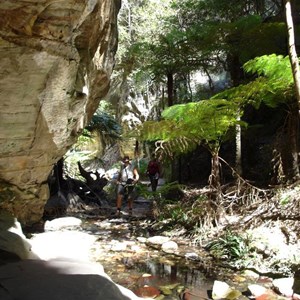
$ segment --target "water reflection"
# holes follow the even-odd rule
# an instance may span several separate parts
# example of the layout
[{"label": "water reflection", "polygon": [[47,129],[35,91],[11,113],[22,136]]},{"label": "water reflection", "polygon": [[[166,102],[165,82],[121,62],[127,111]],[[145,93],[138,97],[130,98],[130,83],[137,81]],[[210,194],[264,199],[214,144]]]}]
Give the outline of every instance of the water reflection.
[{"label": "water reflection", "polygon": [[[172,258],[160,257],[154,260],[150,258],[144,261],[136,262],[131,270],[131,274],[135,274],[139,273],[140,275],[134,286],[131,286],[131,290],[135,292],[141,293],[143,287],[151,287],[159,290],[161,294],[161,299],[187,299],[191,300],[198,299],[208,299],[208,291],[211,290],[214,281],[206,275],[202,270],[195,269],[183,264],[185,262],[174,259],[174,261],[171,260]],[[127,264],[125,257],[124,264]]]},{"label": "water reflection", "polygon": [[[145,245],[136,243],[136,236],[148,236],[147,232],[148,228],[147,224],[142,227],[140,222],[124,222],[124,220],[112,219],[114,220],[104,220],[89,223],[85,229],[91,233],[97,236],[100,243],[99,247],[105,250],[105,255],[98,256],[98,261],[103,265],[106,272],[111,277],[113,281],[131,290],[139,296],[144,297],[151,297],[159,300],[186,299],[191,300],[208,299],[207,292],[213,287],[213,281],[207,269],[201,269],[201,265],[185,258],[184,255],[174,255],[165,253],[155,249],[149,248]],[[196,249],[189,249],[189,247],[181,246],[183,253],[193,253]],[[114,246],[114,240],[120,247],[125,246],[122,251],[117,247]],[[134,250],[132,244],[141,250]],[[202,263],[206,259],[200,255]]]}]

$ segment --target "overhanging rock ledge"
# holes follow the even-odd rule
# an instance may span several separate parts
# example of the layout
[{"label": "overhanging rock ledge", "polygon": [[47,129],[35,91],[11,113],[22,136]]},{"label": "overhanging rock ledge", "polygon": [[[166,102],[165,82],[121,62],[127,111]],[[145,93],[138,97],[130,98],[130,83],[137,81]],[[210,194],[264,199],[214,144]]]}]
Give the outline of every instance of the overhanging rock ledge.
[{"label": "overhanging rock ledge", "polygon": [[41,218],[44,205],[48,197],[47,177],[55,164],[75,141],[78,134],[91,118],[100,101],[106,94],[109,88],[110,78],[114,63],[114,58],[117,47],[117,16],[120,6],[120,0],[67,0],[63,1],[51,0],[28,1],[18,0],[3,0],[0,4],[0,97],[1,104],[0,119],[0,209],[8,210],[24,224],[33,223]]}]

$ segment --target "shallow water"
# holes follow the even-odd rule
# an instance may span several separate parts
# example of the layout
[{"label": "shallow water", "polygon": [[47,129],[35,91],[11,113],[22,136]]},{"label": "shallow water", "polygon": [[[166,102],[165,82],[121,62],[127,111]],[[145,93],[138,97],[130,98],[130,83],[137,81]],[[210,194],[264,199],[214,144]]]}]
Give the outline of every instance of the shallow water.
[{"label": "shallow water", "polygon": [[[139,296],[155,297],[155,299],[187,299],[191,300],[202,299],[209,299],[208,294],[212,287],[214,279],[210,277],[207,270],[201,269],[200,265],[181,256],[165,253],[137,241],[137,236],[148,237],[149,234],[146,228],[142,228],[140,223],[135,221],[131,222],[125,219],[114,219],[95,222],[89,221],[85,230],[99,237],[99,247],[100,251],[96,260],[102,264],[107,274],[111,277],[113,281],[131,290]],[[198,249],[181,244],[180,248],[185,253],[195,251]]]},{"label": "shallow water", "polygon": [[151,274],[151,280],[147,281],[147,285],[155,287],[159,289],[163,289],[165,287],[168,292],[169,289],[173,293],[164,299],[182,299],[184,293],[190,296],[189,299],[209,298],[207,293],[212,287],[213,281],[207,278],[206,277],[201,270],[194,269],[187,266],[183,266],[176,262],[172,265],[165,263],[157,261],[150,260],[145,262],[141,262],[135,266],[136,270],[142,273],[147,273]]},{"label": "shallow water", "polygon": [[[212,299],[211,294],[213,284],[215,280],[225,280],[231,286],[235,286],[234,279],[236,274],[232,273],[228,270],[216,270],[214,261],[203,249],[189,245],[189,241],[178,240],[179,250],[172,254],[169,254],[149,246],[140,240],[155,235],[151,230],[151,221],[145,217],[139,218],[139,214],[142,215],[143,208],[135,207],[135,213],[138,217],[132,219],[125,215],[121,218],[110,217],[86,220],[85,224],[83,225],[84,231],[97,236],[98,240],[94,254],[94,260],[102,264],[106,273],[110,276],[113,281],[129,289],[139,296],[153,298],[160,300],[187,300]],[[195,254],[195,259],[187,258],[184,254]]]},{"label": "shallow water", "polygon": [[140,260],[129,256],[123,257],[114,265],[112,262],[103,262],[104,268],[110,277],[117,283],[131,290],[139,296],[153,296],[156,294],[165,294],[165,297],[160,299],[182,299],[184,293],[188,294],[190,300],[199,299],[207,299],[209,291],[212,289],[213,279],[207,277],[202,270],[190,267],[187,263],[185,266],[183,262],[171,256],[166,257],[160,254],[156,258],[149,254],[148,260],[140,256]]}]

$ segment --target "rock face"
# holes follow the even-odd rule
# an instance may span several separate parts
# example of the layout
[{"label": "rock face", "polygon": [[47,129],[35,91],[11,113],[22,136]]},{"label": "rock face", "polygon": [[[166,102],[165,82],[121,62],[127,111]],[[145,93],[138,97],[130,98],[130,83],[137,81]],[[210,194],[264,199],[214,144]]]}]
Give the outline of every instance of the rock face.
[{"label": "rock face", "polygon": [[100,101],[106,94],[109,88],[111,74],[114,62],[114,57],[117,47],[117,17],[121,0],[26,0],[1,0],[0,5],[0,98],[1,105],[0,118],[0,208],[10,211],[23,223],[31,223],[40,219],[48,194],[47,178],[55,163],[62,157],[92,116]]},{"label": "rock face", "polygon": [[37,260],[24,260],[22,261],[0,266],[0,299],[5,300],[19,299],[26,300],[51,300],[55,299],[74,300],[133,300],[142,300],[143,298],[137,297],[134,293],[127,289],[112,282],[110,278],[104,273],[102,268],[96,265],[86,262],[67,260],[51,260],[47,261]]}]

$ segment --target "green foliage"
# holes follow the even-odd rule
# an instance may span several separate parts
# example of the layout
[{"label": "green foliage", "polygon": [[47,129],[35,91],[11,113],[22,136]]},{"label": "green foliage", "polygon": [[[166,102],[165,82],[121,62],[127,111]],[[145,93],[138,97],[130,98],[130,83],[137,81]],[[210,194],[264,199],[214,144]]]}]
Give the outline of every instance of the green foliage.
[{"label": "green foliage", "polygon": [[224,91],[214,96],[213,98],[221,98],[236,102],[247,104],[250,104],[257,108],[260,106],[261,102],[263,102],[270,107],[276,107],[283,103],[288,103],[293,101],[294,93],[293,79],[289,57],[284,57],[280,55],[270,54],[272,55],[265,55],[251,60],[244,64],[244,68],[248,73],[259,76],[255,80],[247,84],[244,84]]},{"label": "green foliage", "polygon": [[182,32],[185,47],[178,49],[177,53],[181,52],[186,55],[186,63],[189,67],[189,70],[194,70],[193,66],[200,69],[216,71],[221,62],[226,65],[228,55],[234,55],[238,57],[240,62],[243,63],[254,57],[269,53],[285,53],[286,28],[284,22],[280,23],[263,22],[263,17],[276,15],[282,7],[265,7],[257,2],[222,0],[199,1],[189,0],[178,0],[173,2],[173,6],[177,13],[174,17],[173,22],[173,31]]},{"label": "green foliage", "polygon": [[285,84],[289,84],[293,82],[293,77],[289,57],[287,56],[285,57],[281,55],[272,54],[270,55],[266,55],[259,57],[254,58],[256,59],[251,60],[244,64],[244,68],[248,73],[257,74],[261,76],[265,76],[271,80],[282,80]]},{"label": "green foliage", "polygon": [[283,206],[288,205],[286,204],[290,203],[291,199],[289,196],[287,196],[281,199],[280,200],[280,204]]},{"label": "green foliage", "polygon": [[90,130],[89,130],[85,128],[84,128],[81,135],[79,136],[77,141],[77,145],[83,147],[88,144],[92,139],[93,141],[93,138]]},{"label": "green foliage", "polygon": [[203,233],[204,228],[206,229],[214,227],[215,222],[218,218],[218,211],[215,206],[212,205],[211,200],[208,199],[206,195],[199,195],[198,191],[186,193],[185,189],[182,188],[183,194],[180,198],[178,197],[170,197],[170,193],[163,193],[159,198],[157,194],[154,198],[157,199],[158,220],[168,220],[169,227],[174,225],[180,226],[188,231],[188,233],[194,240],[198,240],[198,235],[200,231]]},{"label": "green foliage", "polygon": [[148,161],[144,159],[142,159],[139,161],[138,170],[140,175],[145,174],[146,174],[148,163]]},{"label": "green foliage", "polygon": [[206,247],[207,251],[208,249],[212,255],[218,259],[225,259],[234,260],[243,259],[249,252],[249,242],[247,238],[245,238],[238,234],[229,231],[217,239],[210,242]]},{"label": "green foliage", "polygon": [[119,45],[117,55],[117,64],[115,69],[122,70],[123,75],[127,76],[131,74],[139,78],[141,71],[141,66],[145,72],[144,64],[147,64],[147,60],[143,60],[147,55],[150,61],[149,53],[144,45],[148,45],[154,44],[159,36],[164,34],[165,26],[161,26],[167,24],[166,18],[173,12],[169,4],[171,0],[160,1],[156,0],[149,1],[131,0],[124,0],[118,17],[119,29]]},{"label": "green foliage", "polygon": [[121,127],[119,124],[112,115],[106,112],[99,109],[98,109],[93,116],[92,119],[86,128],[88,130],[92,132],[93,131],[98,131],[102,134],[107,138],[116,139],[120,138],[121,131]]},{"label": "green foliage", "polygon": [[90,159],[94,159],[98,151],[96,134],[94,133],[99,133],[103,140],[103,144],[108,144],[120,138],[121,130],[121,126],[117,123],[110,110],[110,106],[105,101],[101,101],[98,109],[93,116],[91,121],[84,129],[82,133],[78,138],[76,143],[72,147],[65,155],[65,164],[69,170],[70,175],[74,173],[74,178],[78,170],[77,161],[85,161]]},{"label": "green foliage", "polygon": [[227,0],[211,0],[207,1],[189,0],[144,1],[136,0],[124,0],[119,16],[119,47],[117,55],[117,64],[115,69],[123,79],[127,77],[134,86],[134,90],[141,90],[147,85],[166,84],[166,76],[172,74],[175,81],[173,86],[177,97],[173,103],[184,103],[191,100],[194,96],[192,91],[187,87],[190,76],[194,72],[202,71],[207,74],[211,75],[231,68],[228,58],[232,56],[237,57],[235,64],[241,64],[255,57],[268,53],[284,53],[285,49],[286,29],[284,23],[265,22],[264,18],[269,18],[278,15],[281,9],[280,5],[265,4],[261,1]]},{"label": "green foliage", "polygon": [[[184,208],[182,206],[178,201],[178,203],[174,203],[174,199],[173,201],[169,200],[165,200],[160,202],[160,213],[158,217],[158,220],[169,220],[169,225],[176,224],[176,225],[180,225],[187,229],[189,229],[193,228],[193,219],[189,218],[188,213],[188,211]],[[163,202],[163,206],[162,208],[162,204]]]},{"label": "green foliage", "polygon": [[170,209],[171,208],[169,212],[170,213],[170,217],[175,224],[181,224],[186,226],[187,225],[188,225],[190,219],[189,218],[186,212],[183,208],[179,206],[176,206],[172,207],[171,205]]},{"label": "green foliage", "polygon": [[[215,99],[213,100],[204,100],[194,103],[175,105],[166,109],[162,114],[164,118],[172,120],[182,124],[182,128],[184,129],[185,137],[200,139],[209,142],[218,140],[222,140],[228,130],[237,123],[238,111],[238,107],[236,103],[227,101],[222,99]],[[173,135],[177,135],[174,131]]]},{"label": "green foliage", "polygon": [[[240,41],[238,46],[236,50],[240,58],[240,61],[242,64],[255,57],[261,56],[265,54],[278,53],[285,53],[285,41],[287,38],[286,25],[283,21],[282,23],[277,22],[275,23],[260,23],[255,26],[251,26],[240,33]],[[251,47],[248,46],[251,45]]]},{"label": "green foliage", "polygon": [[166,109],[161,115],[166,119],[159,122],[146,122],[140,130],[140,135],[142,139],[152,141],[159,140],[163,143],[162,148],[169,149],[173,153],[179,153],[191,151],[199,144],[203,143],[213,153],[217,153],[220,146],[221,142],[225,140],[229,129],[238,124],[239,108],[237,103],[215,98],[214,100],[204,100],[192,103],[175,105]]}]

